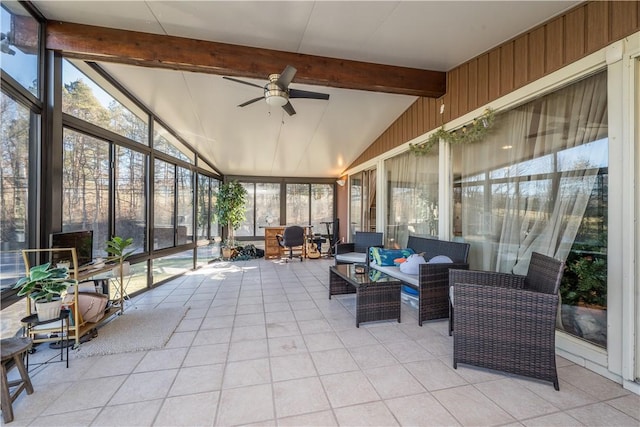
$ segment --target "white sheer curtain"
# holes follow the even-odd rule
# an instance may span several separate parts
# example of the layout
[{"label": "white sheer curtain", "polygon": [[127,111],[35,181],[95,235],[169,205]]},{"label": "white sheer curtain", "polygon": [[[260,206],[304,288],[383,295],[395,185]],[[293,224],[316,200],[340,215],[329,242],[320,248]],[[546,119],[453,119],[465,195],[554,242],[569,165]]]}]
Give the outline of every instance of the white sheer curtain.
[{"label": "white sheer curtain", "polygon": [[599,169],[607,166],[607,122],[606,73],[601,73],[501,115],[496,128],[485,141],[457,148],[453,154],[460,156],[456,180],[461,187],[462,231],[465,240],[472,242],[470,261],[473,268],[526,274],[531,252],[536,251],[565,261],[573,244],[596,180]]},{"label": "white sheer curtain", "polygon": [[408,236],[413,235],[438,237],[438,155],[437,150],[427,156],[419,157],[407,152],[386,160],[385,167],[388,197],[387,196],[386,246],[391,247],[406,247]]}]

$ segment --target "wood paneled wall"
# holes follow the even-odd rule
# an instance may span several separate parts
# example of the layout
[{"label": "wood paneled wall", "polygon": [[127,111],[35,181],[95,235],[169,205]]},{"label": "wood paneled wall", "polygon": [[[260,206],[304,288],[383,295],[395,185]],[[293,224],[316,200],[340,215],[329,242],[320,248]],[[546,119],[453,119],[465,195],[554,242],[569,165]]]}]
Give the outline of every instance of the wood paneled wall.
[{"label": "wood paneled wall", "polygon": [[[416,137],[488,103],[571,63],[608,45],[640,30],[640,1],[593,1],[581,5],[451,70],[447,74],[447,92],[442,98],[420,98],[410,107],[387,129],[352,163],[351,168],[380,155]],[[440,114],[440,105],[445,105],[444,113]]]}]

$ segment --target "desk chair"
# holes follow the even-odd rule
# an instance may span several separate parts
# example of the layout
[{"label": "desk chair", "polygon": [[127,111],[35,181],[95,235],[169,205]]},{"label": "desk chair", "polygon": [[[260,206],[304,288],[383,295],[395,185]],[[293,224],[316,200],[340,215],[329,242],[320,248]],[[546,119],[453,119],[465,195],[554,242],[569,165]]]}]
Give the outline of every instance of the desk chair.
[{"label": "desk chair", "polygon": [[300,261],[303,261],[303,256],[305,240],[305,231],[303,227],[297,226],[290,226],[285,228],[282,235],[278,234],[276,236],[278,243],[281,247],[289,249],[289,255],[287,261],[293,258],[293,248],[300,247]]}]

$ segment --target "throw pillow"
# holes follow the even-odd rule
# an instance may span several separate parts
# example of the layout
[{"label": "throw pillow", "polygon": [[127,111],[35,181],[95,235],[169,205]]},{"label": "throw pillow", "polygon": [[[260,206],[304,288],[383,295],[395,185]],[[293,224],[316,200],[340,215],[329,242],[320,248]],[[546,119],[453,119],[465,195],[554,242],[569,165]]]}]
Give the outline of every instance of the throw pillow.
[{"label": "throw pillow", "polygon": [[449,263],[453,263],[453,261],[447,256],[442,255],[438,255],[430,259],[428,263],[431,264]]},{"label": "throw pillow", "polygon": [[406,274],[417,275],[419,272],[419,264],[426,264],[424,257],[420,254],[414,254],[409,256],[405,262],[400,265],[400,271]]},{"label": "throw pillow", "polygon": [[395,266],[394,260],[398,258],[405,258],[414,253],[413,249],[385,249],[377,247],[370,247],[370,257],[371,261],[380,266]]}]

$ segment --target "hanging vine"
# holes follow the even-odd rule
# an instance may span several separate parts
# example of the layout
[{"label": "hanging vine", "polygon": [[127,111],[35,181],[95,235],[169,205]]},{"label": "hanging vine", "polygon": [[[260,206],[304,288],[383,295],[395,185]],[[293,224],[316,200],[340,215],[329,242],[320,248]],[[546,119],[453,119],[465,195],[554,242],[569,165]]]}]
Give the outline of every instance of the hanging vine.
[{"label": "hanging vine", "polygon": [[483,114],[483,115],[473,120],[472,124],[464,126],[460,129],[452,132],[444,130],[444,125],[434,133],[430,135],[426,141],[415,144],[410,144],[409,151],[417,156],[422,156],[427,154],[438,144],[441,139],[453,145],[458,144],[465,144],[477,142],[483,140],[494,126],[495,120],[495,112],[488,107]]}]

